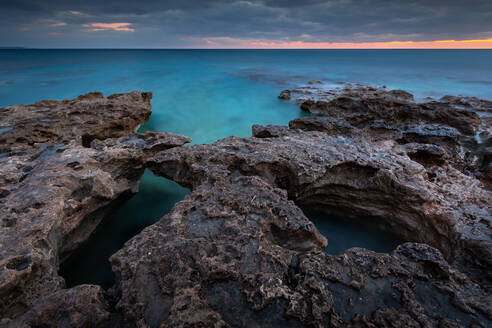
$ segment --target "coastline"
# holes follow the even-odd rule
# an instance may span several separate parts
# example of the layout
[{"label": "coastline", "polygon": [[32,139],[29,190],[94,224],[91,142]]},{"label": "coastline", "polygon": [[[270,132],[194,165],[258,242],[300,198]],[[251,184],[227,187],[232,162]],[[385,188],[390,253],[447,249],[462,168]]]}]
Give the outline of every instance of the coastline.
[{"label": "coastline", "polygon": [[[2,175],[4,182],[1,201],[3,214],[2,279],[0,285],[2,325],[51,324],[70,319],[72,326],[144,323],[150,326],[169,325],[295,326],[328,323],[337,326],[368,324],[383,326],[389,322],[437,325],[452,324],[487,326],[491,322],[490,300],[491,202],[490,129],[490,117],[477,115],[478,111],[492,114],[492,103],[469,97],[450,97],[427,103],[416,103],[408,92],[356,86],[325,94],[312,83],[308,89],[294,89],[282,95],[299,103],[301,109],[316,115],[292,120],[288,126],[253,126],[252,138],[229,137],[210,144],[181,147],[192,139],[163,132],[134,133],[150,117],[150,93],[134,93],[109,96],[93,93],[64,101],[42,101],[32,105],[18,105],[2,109],[0,119],[3,140]],[[145,167],[193,191],[162,219],[142,231],[110,258],[117,284],[108,291],[88,284],[65,290],[57,271],[60,262],[89,237],[112,208],[138,189],[138,182]],[[300,205],[350,217],[368,216],[383,219],[383,226],[408,241],[387,255],[355,247],[336,256],[323,253],[327,241],[300,209]]]}]

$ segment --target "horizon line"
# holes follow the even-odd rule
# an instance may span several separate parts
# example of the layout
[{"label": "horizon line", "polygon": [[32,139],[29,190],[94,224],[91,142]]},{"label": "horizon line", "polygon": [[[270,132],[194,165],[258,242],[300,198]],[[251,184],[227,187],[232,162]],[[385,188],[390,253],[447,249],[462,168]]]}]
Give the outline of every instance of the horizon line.
[{"label": "horizon line", "polygon": [[0,46],[0,50],[488,50],[492,50],[492,48],[427,48],[423,47],[419,48],[373,48],[369,47],[353,48],[296,48],[252,48],[237,47],[221,48],[191,47],[139,47],[34,47],[12,46]]},{"label": "horizon line", "polygon": [[341,42],[313,42],[281,40],[245,39],[226,37],[212,37],[200,39],[207,45],[188,46],[180,47],[153,46],[145,47],[123,47],[119,46],[113,47],[65,47],[61,46],[47,47],[0,46],[0,49],[137,49],[141,50],[146,49],[158,49],[183,50],[187,49],[194,50],[280,50],[295,50],[299,49],[314,50],[349,50],[428,50],[432,49],[441,50],[492,50],[492,38],[484,39],[453,40],[413,41],[407,41]]}]

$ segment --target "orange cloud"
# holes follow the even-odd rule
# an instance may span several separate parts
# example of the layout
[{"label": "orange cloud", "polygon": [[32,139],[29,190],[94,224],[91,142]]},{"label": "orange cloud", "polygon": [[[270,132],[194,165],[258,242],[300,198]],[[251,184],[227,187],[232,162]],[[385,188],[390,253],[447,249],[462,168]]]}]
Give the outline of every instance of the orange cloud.
[{"label": "orange cloud", "polygon": [[446,40],[424,41],[401,41],[379,42],[315,42],[271,40],[255,40],[241,39],[223,38],[220,37],[216,38],[210,38],[204,39],[209,47],[256,48],[291,49],[492,49],[492,39],[476,40]]},{"label": "orange cloud", "polygon": [[67,26],[67,23],[62,21],[50,19],[43,19],[38,21],[40,22],[38,23],[52,27],[60,27]]},{"label": "orange cloud", "polygon": [[48,25],[52,27],[58,27],[65,26],[68,24],[65,22],[55,22]]},{"label": "orange cloud", "polygon": [[135,30],[129,26],[133,25],[130,23],[91,23],[89,24],[84,24],[85,27],[91,28],[87,31],[94,32],[108,30],[119,31],[134,32]]}]

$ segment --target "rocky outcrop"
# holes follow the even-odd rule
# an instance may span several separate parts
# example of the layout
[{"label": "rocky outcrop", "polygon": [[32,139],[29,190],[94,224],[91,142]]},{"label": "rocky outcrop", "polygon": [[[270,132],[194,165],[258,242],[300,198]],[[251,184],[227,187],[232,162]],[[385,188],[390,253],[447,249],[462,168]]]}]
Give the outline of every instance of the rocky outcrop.
[{"label": "rocky outcrop", "polygon": [[17,319],[3,324],[0,321],[0,327],[110,327],[115,321],[112,317],[108,303],[103,294],[103,290],[99,286],[85,285],[81,285],[70,289],[65,289],[57,291],[35,302],[30,310]]},{"label": "rocky outcrop", "polygon": [[[190,139],[163,133],[109,133],[107,129],[82,130],[67,128],[44,147],[37,141],[17,144],[14,136],[6,137],[9,154],[0,159],[7,187],[0,204],[4,219],[0,258],[2,309],[13,320],[3,320],[3,326],[44,326],[231,327],[487,327],[491,325],[492,197],[489,181],[490,146],[487,102],[471,98],[444,98],[438,102],[417,103],[408,92],[358,86],[325,91],[321,81],[311,81],[306,89],[283,92],[281,98],[293,100],[320,116],[295,119],[287,126],[253,126],[253,138],[230,137],[208,145],[181,146]],[[191,189],[192,193],[175,205],[171,212],[133,238],[110,259],[117,284],[106,294],[97,286],[84,285],[66,290],[56,272],[57,264],[89,236],[110,209],[134,190],[144,167]],[[323,252],[329,240],[325,239],[300,208],[320,210],[350,218],[363,217],[408,241],[388,255],[354,247],[335,256]],[[121,97],[136,100],[113,105],[127,107],[135,118],[148,101],[141,93],[114,97],[115,102]],[[68,108],[80,106],[78,100],[64,102]],[[124,129],[140,125],[129,119]],[[97,124],[113,124],[110,117]],[[110,103],[96,95],[97,102]],[[76,137],[66,137],[74,129]]]},{"label": "rocky outcrop", "polygon": [[[420,103],[415,101],[413,95],[401,90],[391,90],[355,84],[345,84],[341,87],[327,90],[322,87],[311,85],[288,91],[293,100],[299,104],[300,108],[308,112],[325,117],[330,124],[347,125],[355,128],[364,130],[364,134],[385,139],[394,139],[403,144],[413,143],[438,145],[446,150],[446,160],[459,170],[478,177],[488,189],[492,189],[490,173],[492,169],[490,160],[491,154],[490,146],[486,146],[492,136],[492,102],[471,97],[446,96],[437,101],[431,101]],[[324,128],[311,126],[311,129],[319,130]],[[296,124],[304,124],[301,119]],[[329,127],[326,131],[336,131]],[[309,119],[305,119],[305,123],[309,124]]]},{"label": "rocky outcrop", "polygon": [[[142,134],[135,133],[136,129],[150,117],[151,111],[150,103],[151,93],[132,92],[128,94],[115,95],[105,98],[99,93],[91,93],[72,100],[39,102],[33,105],[17,105],[0,109],[0,138],[1,142],[0,175],[0,318],[14,318],[29,310],[41,297],[48,296],[64,287],[64,281],[57,273],[59,263],[89,237],[108,213],[137,191],[140,177],[143,173],[145,160],[157,152],[189,142],[190,138],[164,133],[147,132]],[[49,299],[54,300],[66,297],[87,299],[85,291],[75,290]],[[29,316],[36,314],[39,310],[31,310]],[[38,306],[40,312],[47,304]]]},{"label": "rocky outcrop", "polygon": [[[158,223],[146,229],[110,259],[117,277],[120,298],[116,308],[130,318],[151,327],[199,325],[210,326],[357,326],[467,326],[474,323],[485,327],[489,322],[488,293],[481,286],[449,264],[437,249],[427,245],[409,243],[401,246],[392,254],[379,254],[361,249],[353,249],[336,256],[323,253],[324,240],[296,205],[304,205],[349,215],[369,215],[384,219],[388,229],[398,232],[409,240],[423,242],[439,247],[450,261],[460,257],[490,236],[489,229],[481,230],[489,236],[468,234],[467,230],[480,229],[481,222],[490,218],[487,208],[490,200],[488,192],[468,185],[472,180],[449,167],[450,173],[443,170],[434,183],[430,181],[425,168],[407,156],[403,147],[397,143],[386,146],[320,132],[258,127],[254,130],[267,138],[227,138],[214,144],[187,147],[186,152],[178,147],[157,155],[148,162],[156,174],[163,175],[191,188],[193,192]],[[482,275],[491,265],[482,253]],[[463,187],[454,193],[453,187]]]},{"label": "rocky outcrop", "polygon": [[[379,114],[371,119],[368,114],[364,124],[351,119],[353,112],[343,108],[334,110],[335,116],[302,118],[292,121],[289,126],[253,126],[253,138],[228,137],[213,144],[174,148],[148,159],[147,164],[155,174],[167,177],[194,191],[158,223],[146,229],[110,259],[116,274],[117,311],[144,326],[290,326],[379,327],[412,326],[436,327],[487,326],[492,323],[490,303],[492,238],[492,194],[478,178],[479,174],[461,169],[456,149],[461,149],[464,132],[457,127],[440,121],[443,116],[437,112],[401,122]],[[335,256],[324,253],[325,240],[300,210],[299,206],[350,217],[366,217],[410,242],[399,246],[391,255],[354,248]],[[460,126],[478,129],[482,123],[480,117],[468,113],[461,116]],[[412,95],[399,91],[385,96],[411,101]],[[385,104],[379,111],[392,110]],[[353,115],[366,115],[362,110]]]},{"label": "rocky outcrop", "polygon": [[11,155],[21,153],[25,149],[29,149],[37,144],[48,143],[65,143],[72,140],[76,140],[84,146],[89,147],[92,140],[119,137],[137,130],[139,126],[149,119],[151,114],[151,108],[150,101],[153,93],[147,92],[134,92],[126,94],[116,94],[105,98],[100,92],[93,92],[80,96],[76,99],[63,101],[51,100],[40,101],[31,105],[15,105],[3,108],[0,112],[0,136],[1,152]]}]

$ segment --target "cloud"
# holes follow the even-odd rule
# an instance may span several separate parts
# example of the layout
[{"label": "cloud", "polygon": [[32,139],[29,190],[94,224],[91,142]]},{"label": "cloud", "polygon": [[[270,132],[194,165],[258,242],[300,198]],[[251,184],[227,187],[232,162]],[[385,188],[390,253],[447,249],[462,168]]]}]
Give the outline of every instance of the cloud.
[{"label": "cloud", "polygon": [[92,32],[108,30],[118,31],[133,32],[136,30],[132,28],[131,29],[132,24],[130,23],[92,23],[88,24],[84,24],[85,27],[89,27],[91,29],[87,30]]},{"label": "cloud", "polygon": [[202,39],[201,43],[205,48],[218,49],[224,48],[269,49],[362,49],[492,49],[492,38],[480,40],[445,40],[423,41],[399,41],[377,42],[308,42],[304,41],[253,39],[247,39],[224,37],[211,37]]},{"label": "cloud", "polygon": [[61,27],[69,25],[67,23],[67,22],[59,20],[49,19],[41,19],[36,22],[42,26],[44,26],[43,25],[51,27]]},{"label": "cloud", "polygon": [[55,22],[48,25],[52,27],[58,27],[65,26],[68,24],[65,22]]},{"label": "cloud", "polygon": [[[476,0],[411,0],[303,0],[141,0],[137,2],[133,0],[52,0],[48,1],[30,0],[1,0],[0,5],[0,45],[22,42],[23,46],[60,47],[208,47],[216,46],[233,47],[236,42],[240,46],[253,42],[269,44],[275,46],[300,44],[316,46],[325,44],[399,42],[431,42],[437,40],[486,40],[492,38],[492,1]],[[62,37],[48,38],[49,29],[54,27],[38,23],[48,19],[65,23]],[[103,33],[92,33],[90,39],[87,32],[107,31],[132,32],[120,34],[110,39]],[[453,45],[468,45],[471,43],[453,43]],[[21,31],[20,26],[30,29]],[[206,39],[219,45],[207,43]]]}]

